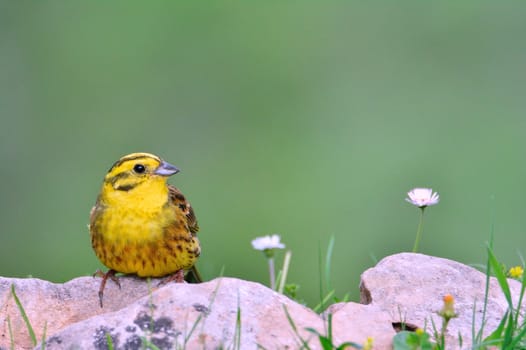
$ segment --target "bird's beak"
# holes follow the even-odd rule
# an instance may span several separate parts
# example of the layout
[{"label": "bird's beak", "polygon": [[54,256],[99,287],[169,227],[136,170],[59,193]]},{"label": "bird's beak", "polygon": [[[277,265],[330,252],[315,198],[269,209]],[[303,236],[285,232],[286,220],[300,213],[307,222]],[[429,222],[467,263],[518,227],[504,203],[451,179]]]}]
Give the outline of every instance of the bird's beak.
[{"label": "bird's beak", "polygon": [[180,171],[178,168],[171,164],[164,161],[162,161],[162,162],[158,168],[154,171],[154,174],[162,176],[170,176],[175,174],[179,172]]}]

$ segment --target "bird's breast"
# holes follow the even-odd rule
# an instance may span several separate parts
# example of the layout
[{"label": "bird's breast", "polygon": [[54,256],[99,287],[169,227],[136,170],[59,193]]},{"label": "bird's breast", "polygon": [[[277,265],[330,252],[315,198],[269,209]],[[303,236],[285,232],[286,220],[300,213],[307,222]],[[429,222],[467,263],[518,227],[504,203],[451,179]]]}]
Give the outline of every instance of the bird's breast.
[{"label": "bird's breast", "polygon": [[164,229],[172,224],[175,219],[175,215],[171,212],[163,208],[159,208],[156,210],[145,210],[141,208],[124,208],[120,207],[114,208],[109,207],[103,212],[99,221],[100,225],[97,225],[97,231],[101,233],[106,240],[138,241],[139,242],[159,239],[163,234]]}]

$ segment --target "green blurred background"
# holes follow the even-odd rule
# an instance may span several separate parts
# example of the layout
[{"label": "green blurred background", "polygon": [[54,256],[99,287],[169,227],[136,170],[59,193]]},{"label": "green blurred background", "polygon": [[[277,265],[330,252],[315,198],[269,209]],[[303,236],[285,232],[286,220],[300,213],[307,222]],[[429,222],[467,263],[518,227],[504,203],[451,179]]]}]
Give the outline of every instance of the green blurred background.
[{"label": "green blurred background", "polygon": [[440,204],[427,210],[421,252],[467,263],[485,263],[485,244],[494,223],[497,255],[508,265],[518,264],[526,242],[525,189],[526,76],[525,5],[487,2],[424,3],[420,2],[374,3],[207,3],[131,2],[1,1],[0,6],[0,206],[0,276],[33,276],[58,282],[88,274],[101,266],[91,249],[87,226],[88,216],[106,171],[120,156],[137,151],[152,151],[183,170],[169,181],[182,189],[194,206],[201,226],[202,256],[198,265],[209,280],[225,268],[225,275],[268,283],[264,256],[249,244],[254,237],[278,232],[293,254],[289,281],[301,284],[300,296],[313,305],[318,299],[318,250],[325,250],[332,234],[336,240],[331,277],[338,296],[350,291],[352,299],[358,298],[359,274],[385,256],[412,249],[419,211],[404,201],[406,191],[417,186],[431,187],[441,194]]}]

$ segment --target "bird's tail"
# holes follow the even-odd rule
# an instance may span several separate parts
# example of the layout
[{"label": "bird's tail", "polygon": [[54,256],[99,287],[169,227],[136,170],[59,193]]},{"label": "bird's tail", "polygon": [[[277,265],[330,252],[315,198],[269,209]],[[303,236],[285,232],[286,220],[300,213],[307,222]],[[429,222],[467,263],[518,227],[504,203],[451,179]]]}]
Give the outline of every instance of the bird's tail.
[{"label": "bird's tail", "polygon": [[204,281],[203,280],[196,266],[194,265],[187,273],[185,276],[185,281],[189,283],[201,283]]}]

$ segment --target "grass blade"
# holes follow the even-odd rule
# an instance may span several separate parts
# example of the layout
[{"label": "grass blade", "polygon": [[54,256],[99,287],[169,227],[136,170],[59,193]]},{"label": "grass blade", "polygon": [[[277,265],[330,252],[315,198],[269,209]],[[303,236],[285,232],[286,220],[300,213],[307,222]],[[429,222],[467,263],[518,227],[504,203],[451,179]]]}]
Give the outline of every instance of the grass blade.
[{"label": "grass blade", "polygon": [[491,249],[488,246],[488,255],[490,264],[493,271],[503,293],[507,301],[509,308],[513,310],[513,305],[512,300],[511,293],[507,279],[505,273],[503,272],[500,264],[494,255]]},{"label": "grass blade", "polygon": [[238,294],[238,303],[236,317],[236,326],[234,338],[234,349],[238,349],[237,350],[241,349],[241,312],[240,301],[239,292]]},{"label": "grass blade", "polygon": [[[519,296],[518,305],[517,303],[516,309],[515,320],[519,320],[520,312],[522,308],[522,303],[524,295],[526,291],[526,279],[523,274],[521,281],[521,288]],[[521,260],[523,260],[522,258],[521,256]],[[523,265],[524,267],[524,263],[523,261]]]},{"label": "grass blade", "polygon": [[15,346],[14,337],[13,335],[11,323],[9,315],[7,317],[8,328],[10,340],[10,348],[11,350],[15,350]]},{"label": "grass blade", "polygon": [[324,307],[324,306],[328,301],[335,293],[334,289],[333,291],[332,289],[321,301],[320,303],[316,305],[313,309],[314,312],[318,313],[322,311]]},{"label": "grass blade", "polygon": [[509,345],[511,349],[515,349],[518,344],[521,340],[523,340],[526,335],[526,327],[523,327],[521,331],[521,332],[518,333],[513,340]]},{"label": "grass blade", "polygon": [[279,279],[278,292],[283,295],[284,288],[285,286],[288,273],[292,253],[290,250],[286,252],[284,259],[283,267],[282,271],[278,277]]},{"label": "grass blade", "polygon": [[114,347],[112,338],[110,333],[108,333],[110,332],[106,333],[106,337],[108,348],[108,350],[114,350]]},{"label": "grass blade", "polygon": [[318,246],[318,266],[320,279],[319,282],[320,304],[322,304],[321,307],[323,307],[324,294],[323,281],[321,277],[322,275],[322,260],[321,243],[319,243]]},{"label": "grass blade", "polygon": [[510,311],[508,315],[508,321],[505,329],[504,338],[503,344],[504,344],[503,348],[507,349],[510,348],[509,345],[512,341],[514,330],[515,332],[516,325],[513,318],[513,314],[510,309]]},{"label": "grass blade", "polygon": [[[141,349],[157,350],[161,350],[158,347],[145,337],[143,336],[144,337],[140,337],[142,342],[142,345]],[[110,338],[111,340],[111,337]]]},{"label": "grass blade", "polygon": [[325,286],[328,290],[332,290],[330,278],[331,272],[331,263],[334,246],[335,240],[334,235],[331,235],[328,246],[325,261]]},{"label": "grass blade", "polygon": [[345,350],[352,347],[353,348],[358,349],[362,349],[362,347],[360,344],[352,342],[345,342],[336,348],[336,350]]},{"label": "grass blade", "polygon": [[[184,338],[184,343],[183,345],[185,349],[187,347],[186,346],[190,339],[192,335],[201,321],[203,321],[202,325],[203,325],[204,328],[204,321],[208,315],[206,313],[204,317],[202,313],[196,318],[190,330],[186,335]],[[221,281],[219,280],[211,295],[210,301],[209,302],[208,309],[210,312],[217,296]],[[223,271],[222,269],[221,274]]]},{"label": "grass blade", "polygon": [[287,319],[293,330],[295,334],[299,335],[298,332],[297,328],[295,324],[288,311],[288,310],[284,303],[283,306],[283,308],[286,315]]},{"label": "grass blade", "polygon": [[332,313],[329,313],[328,316],[328,322],[327,320],[328,326],[327,325],[328,330],[327,333],[327,337],[331,344],[332,344]]},{"label": "grass blade", "polygon": [[301,349],[310,349],[308,342],[304,339],[303,339],[299,333],[297,328],[285,304],[282,305],[288,321],[296,336],[299,340],[301,344]]},{"label": "grass blade", "polygon": [[47,320],[44,325],[44,328],[41,340],[41,350],[45,350],[46,341],[47,325]]},{"label": "grass blade", "polygon": [[328,338],[324,336],[320,336],[318,339],[322,347],[322,349],[326,350],[330,350],[334,349],[334,347],[332,343]]},{"label": "grass blade", "polygon": [[491,342],[500,342],[502,338],[503,331],[506,325],[506,321],[508,317],[509,309],[504,315],[500,322],[498,326],[489,336],[484,339],[484,343]]},{"label": "grass blade", "polygon": [[318,337],[322,336],[322,334],[321,334],[315,329],[311,327],[307,327],[306,329],[305,327],[305,330],[312,333]]},{"label": "grass blade", "polygon": [[31,339],[34,347],[35,346],[37,345],[37,341],[36,336],[30,322],[26,313],[17,295],[16,296],[15,287],[13,283],[11,286],[11,291],[15,301],[28,330]]},{"label": "grass blade", "polygon": [[[486,276],[484,298],[483,307],[481,321],[481,325],[479,330],[475,336],[474,331],[474,322],[472,328],[472,339],[474,344],[479,343],[482,341],[484,329],[486,322],[487,307],[489,294],[490,276],[490,262],[488,257],[488,261],[486,263]],[[495,211],[494,198],[493,194],[490,198],[490,236],[488,246],[491,251],[493,248],[494,233],[495,221]]]},{"label": "grass blade", "polygon": [[[201,314],[200,313],[192,325],[191,329],[190,330],[186,335],[184,339],[184,344],[185,348],[190,339],[192,335],[203,318],[203,315]],[[186,330],[185,328],[185,332],[186,334]]]}]

